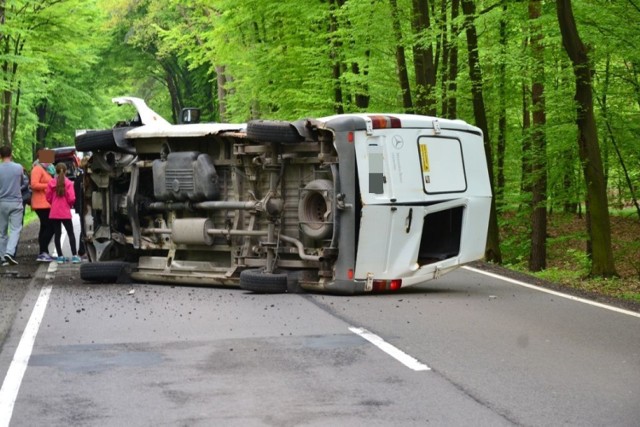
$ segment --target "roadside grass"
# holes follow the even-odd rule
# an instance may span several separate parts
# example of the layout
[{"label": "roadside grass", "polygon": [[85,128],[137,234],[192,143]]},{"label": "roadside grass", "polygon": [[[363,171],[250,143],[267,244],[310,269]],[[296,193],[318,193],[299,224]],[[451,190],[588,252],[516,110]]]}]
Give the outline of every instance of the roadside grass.
[{"label": "roadside grass", "polygon": [[584,217],[579,217],[575,215],[554,213],[548,217],[547,268],[541,272],[533,273],[527,270],[529,240],[526,224],[514,215],[504,221],[502,230],[507,247],[502,252],[510,255],[505,261],[505,266],[566,287],[636,303],[640,303],[640,231],[640,222],[635,211],[627,209],[623,211],[612,211],[611,224],[612,244],[616,269],[619,276],[612,278],[589,277],[591,261],[586,254],[586,226]]},{"label": "roadside grass", "polygon": [[32,211],[30,206],[27,205],[26,208],[23,225],[25,227],[32,222],[37,220],[38,219],[37,214],[33,211]]}]

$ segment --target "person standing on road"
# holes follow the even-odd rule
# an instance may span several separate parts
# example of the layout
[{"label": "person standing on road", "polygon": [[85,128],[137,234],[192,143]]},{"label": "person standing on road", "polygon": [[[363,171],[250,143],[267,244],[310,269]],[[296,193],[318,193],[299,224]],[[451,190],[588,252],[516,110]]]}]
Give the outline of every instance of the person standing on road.
[{"label": "person standing on road", "polygon": [[38,236],[39,250],[39,254],[36,261],[41,262],[49,262],[54,261],[53,257],[49,254],[49,244],[54,235],[55,231],[53,225],[49,217],[51,207],[45,196],[45,191],[55,172],[55,168],[49,163],[43,163],[38,160],[33,165],[31,176],[31,185],[32,193],[31,208],[38,216],[40,223],[40,227]]},{"label": "person standing on road", "polygon": [[2,266],[13,265],[18,265],[15,255],[22,228],[23,209],[21,188],[22,182],[23,170],[22,166],[12,161],[12,150],[10,146],[2,146],[0,149],[0,156],[1,160],[0,165],[0,261]]},{"label": "person standing on road", "polygon": [[76,200],[74,207],[75,212],[79,215],[81,229],[80,233],[79,242],[78,255],[83,258],[86,254],[86,247],[84,241],[85,234],[84,203],[84,189],[85,170],[88,164],[89,157],[85,156],[81,159],[74,183],[74,189]]},{"label": "person standing on road", "polygon": [[23,205],[23,220],[22,222],[24,227],[24,216],[26,212],[26,206],[31,204],[32,191],[31,189],[29,176],[26,170],[23,170],[21,189],[21,193]]},{"label": "person standing on road", "polygon": [[45,194],[47,200],[51,206],[49,218],[53,222],[55,233],[55,244],[58,255],[57,260],[58,263],[64,263],[66,260],[62,253],[61,242],[61,227],[64,226],[68,236],[72,254],[71,262],[76,263],[80,263],[80,259],[77,254],[76,245],[76,240],[73,228],[71,208],[73,207],[76,199],[73,184],[66,176],[67,168],[64,163],[58,163],[55,168],[57,177],[49,182]]}]

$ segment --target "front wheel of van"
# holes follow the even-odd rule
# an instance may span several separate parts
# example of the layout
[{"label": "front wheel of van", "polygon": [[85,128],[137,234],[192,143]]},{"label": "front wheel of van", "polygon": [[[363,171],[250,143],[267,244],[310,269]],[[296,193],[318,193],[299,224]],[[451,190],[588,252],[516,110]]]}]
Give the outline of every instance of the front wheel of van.
[{"label": "front wheel of van", "polygon": [[262,269],[249,269],[241,272],[240,277],[240,288],[257,293],[285,293],[287,290],[287,274],[283,273],[267,273]]},{"label": "front wheel of van", "polygon": [[84,263],[80,265],[80,276],[83,281],[97,283],[124,283],[130,281],[130,264],[126,262],[116,261],[108,261],[104,262],[96,262]]},{"label": "front wheel of van", "polygon": [[117,148],[116,142],[111,128],[106,130],[89,130],[77,136],[75,140],[76,149],[79,151],[99,151],[116,150]]},{"label": "front wheel of van", "polygon": [[246,133],[248,138],[259,141],[282,143],[295,143],[300,142],[304,139],[293,125],[289,122],[285,121],[263,120],[255,120],[247,123]]}]

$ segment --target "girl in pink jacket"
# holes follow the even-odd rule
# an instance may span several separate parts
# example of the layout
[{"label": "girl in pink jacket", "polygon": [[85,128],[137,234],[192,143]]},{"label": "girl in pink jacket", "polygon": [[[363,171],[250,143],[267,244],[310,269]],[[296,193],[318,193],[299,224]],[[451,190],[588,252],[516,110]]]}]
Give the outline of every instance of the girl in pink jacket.
[{"label": "girl in pink jacket", "polygon": [[58,255],[57,260],[58,263],[64,263],[66,259],[62,254],[61,241],[61,226],[64,226],[68,236],[72,254],[72,263],[79,263],[81,259],[77,256],[76,245],[76,241],[73,228],[71,209],[75,202],[75,195],[73,183],[66,177],[67,166],[63,163],[58,163],[55,169],[57,174],[56,178],[50,181],[45,191],[46,200],[50,203],[51,207],[49,217],[54,226],[55,234],[55,244]]}]

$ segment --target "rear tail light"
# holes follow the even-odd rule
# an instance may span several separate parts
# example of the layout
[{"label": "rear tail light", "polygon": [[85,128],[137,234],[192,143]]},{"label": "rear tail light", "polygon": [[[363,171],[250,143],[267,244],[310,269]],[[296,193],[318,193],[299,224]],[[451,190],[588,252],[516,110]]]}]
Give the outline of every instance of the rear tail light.
[{"label": "rear tail light", "polygon": [[401,128],[401,122],[399,118],[394,117],[390,116],[376,115],[372,115],[368,117],[372,120],[372,128],[374,129],[397,128]]},{"label": "rear tail light", "polygon": [[402,280],[400,279],[396,279],[389,281],[389,290],[395,291],[400,289],[402,285]]},{"label": "rear tail light", "polygon": [[355,139],[354,132],[348,132],[347,137],[347,139],[349,143],[353,143]]},{"label": "rear tail light", "polygon": [[394,279],[392,280],[373,280],[372,289],[373,292],[396,291],[402,287],[402,279]]}]

